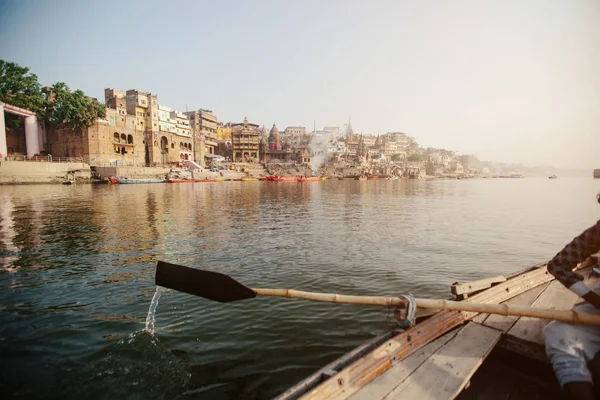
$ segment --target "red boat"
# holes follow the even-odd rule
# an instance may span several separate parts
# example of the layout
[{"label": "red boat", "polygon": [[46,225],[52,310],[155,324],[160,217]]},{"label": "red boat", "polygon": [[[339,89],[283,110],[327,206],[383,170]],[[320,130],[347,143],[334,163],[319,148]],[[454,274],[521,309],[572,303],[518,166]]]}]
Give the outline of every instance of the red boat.
[{"label": "red boat", "polygon": [[270,180],[269,177],[259,177],[258,180],[261,181],[266,181]]},{"label": "red boat", "polygon": [[215,179],[195,179],[194,182],[216,182],[219,180]]},{"label": "red boat", "polygon": [[111,184],[118,184],[119,182],[113,177],[109,177],[108,180],[109,180]]},{"label": "red boat", "polygon": [[312,177],[301,178],[297,178],[298,183],[299,182],[303,182],[318,181],[320,180],[320,177],[310,176]]},{"label": "red boat", "polygon": [[380,178],[377,176],[369,176],[368,175],[367,180],[377,180]]}]

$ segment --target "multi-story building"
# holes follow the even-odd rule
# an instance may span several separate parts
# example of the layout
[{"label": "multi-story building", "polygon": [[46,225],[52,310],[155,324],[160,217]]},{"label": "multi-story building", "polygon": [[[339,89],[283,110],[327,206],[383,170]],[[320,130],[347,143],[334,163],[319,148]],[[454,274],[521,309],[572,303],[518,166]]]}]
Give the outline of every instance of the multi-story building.
[{"label": "multi-story building", "polygon": [[236,123],[231,125],[232,137],[232,149],[234,161],[253,161],[259,159],[259,147],[261,131],[259,125],[248,123],[247,118],[246,117],[242,123]]},{"label": "multi-story building", "polygon": [[200,109],[198,110],[184,113],[189,117],[193,134],[197,135],[197,137],[204,136],[206,155],[209,156],[217,153],[218,143],[218,136],[217,132],[218,128],[218,121],[216,115],[210,110]]},{"label": "multi-story building", "polygon": [[171,120],[175,121],[176,135],[186,137],[192,138],[191,131],[190,122],[185,114],[177,111],[171,111],[170,116]]},{"label": "multi-story building", "polygon": [[292,138],[296,136],[305,135],[306,133],[306,129],[305,127],[293,126],[289,126],[291,127],[286,127],[286,128],[282,134],[286,137],[290,137]]},{"label": "multi-story building", "polygon": [[47,131],[47,151],[55,157],[80,157],[90,164],[95,166],[114,165],[143,166],[145,162],[145,154],[144,133],[135,128],[136,117],[132,115],[119,115],[117,109],[107,108],[105,119],[99,119],[88,128],[78,131],[73,131],[69,124],[51,125]]},{"label": "multi-story building", "polygon": [[159,131],[164,132],[172,133],[176,133],[176,125],[175,121],[171,119],[171,113],[173,110],[169,107],[162,105],[158,105],[158,117]]}]

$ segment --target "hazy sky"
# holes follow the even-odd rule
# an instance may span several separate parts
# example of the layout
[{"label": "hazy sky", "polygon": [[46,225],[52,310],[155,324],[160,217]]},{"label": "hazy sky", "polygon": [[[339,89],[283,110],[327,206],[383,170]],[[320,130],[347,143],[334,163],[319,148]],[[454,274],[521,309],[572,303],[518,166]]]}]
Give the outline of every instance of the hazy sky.
[{"label": "hazy sky", "polygon": [[414,137],[421,145],[447,148],[458,152],[476,154],[480,159],[564,167],[600,168],[600,0],[456,1],[234,1],[10,1],[0,0],[0,58],[31,67],[43,85],[61,81],[103,100],[105,87],[124,89],[136,88],[158,94],[160,103],[179,109],[211,108],[222,121],[241,121],[246,115],[251,122],[272,126],[303,125],[311,130],[315,119],[318,127],[343,125],[351,114],[354,129],[366,133],[402,131]]}]

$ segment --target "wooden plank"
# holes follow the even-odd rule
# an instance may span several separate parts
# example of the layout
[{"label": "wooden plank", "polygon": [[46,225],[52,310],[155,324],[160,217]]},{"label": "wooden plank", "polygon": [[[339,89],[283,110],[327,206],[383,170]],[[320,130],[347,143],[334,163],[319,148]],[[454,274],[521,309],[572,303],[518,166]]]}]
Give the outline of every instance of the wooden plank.
[{"label": "wooden plank", "polygon": [[[506,335],[500,342],[499,346],[509,351],[521,354],[540,361],[547,362],[548,360],[545,353],[543,333],[543,329],[549,321],[547,320],[522,317],[508,330]],[[531,306],[533,307],[548,308],[566,310],[571,309],[575,303],[582,300],[569,290],[557,281],[553,281]],[[598,275],[592,273],[591,269],[588,268],[578,271],[584,276],[586,284],[593,288],[598,280]]]},{"label": "wooden plank", "polygon": [[453,330],[436,339],[392,367],[380,376],[351,396],[349,400],[362,400],[381,399],[396,387],[440,348],[456,336],[459,330]]},{"label": "wooden plank", "polygon": [[[543,267],[536,268],[517,276],[477,294],[464,301],[468,302],[487,303],[497,304],[505,301],[528,290],[547,282],[551,281],[555,278],[547,271],[545,264]],[[466,319],[471,319],[479,313],[473,312],[463,312]]]},{"label": "wooden plank", "polygon": [[[553,281],[531,306],[534,307],[549,309],[570,310],[577,301],[578,296],[566,288],[559,281]],[[543,319],[527,317],[521,317],[508,332],[509,335],[526,341],[540,344],[544,342],[542,330],[547,325],[549,321]]]},{"label": "wooden plank", "polygon": [[[550,281],[539,286],[529,290],[505,302],[505,304],[518,305],[531,305],[550,284]],[[517,321],[521,317],[515,316],[491,315],[482,323],[486,326],[497,329],[503,332],[507,332]]]},{"label": "wooden plank", "polygon": [[473,323],[468,323],[454,338],[439,349],[413,373],[383,399],[387,400],[410,399],[453,399],[458,395],[478,368],[500,339],[501,333],[497,330]]},{"label": "wooden plank", "polygon": [[354,362],[332,377],[328,379],[299,398],[304,400],[311,399],[346,399],[397,363],[406,358],[435,339],[456,327],[463,324],[465,320],[461,313],[453,311],[441,311],[426,320],[390,339],[360,359]]},{"label": "wooden plank", "polygon": [[490,314],[485,313],[481,313],[479,314],[470,320],[473,322],[482,324],[488,318]]},{"label": "wooden plank", "polygon": [[[578,296],[566,288],[559,281],[553,281],[531,306],[540,308],[564,310],[570,310],[578,300]],[[544,319],[525,317],[521,317],[508,332],[508,335],[529,342],[540,344],[544,344],[543,333],[543,328],[547,325],[549,321]],[[597,279],[595,274],[590,274],[591,270],[587,269],[579,272],[586,278],[586,284],[591,285]]]},{"label": "wooden plank", "polygon": [[528,342],[508,335],[504,335],[499,342],[498,347],[511,352],[545,363],[549,362],[545,352],[545,347],[543,344],[535,343]]},{"label": "wooden plank", "polygon": [[[463,323],[465,319],[475,317],[478,313],[443,311],[436,314],[424,322],[396,336],[373,351],[345,368],[337,374],[323,382],[302,396],[301,399],[346,399],[397,363],[438,337]],[[467,301],[487,303],[498,303],[509,299],[527,290],[554,279],[547,271],[546,266],[544,265],[537,268],[528,268],[525,272],[482,292],[470,297]]]},{"label": "wooden plank", "polygon": [[463,294],[469,294],[473,292],[489,288],[495,283],[503,282],[507,280],[504,276],[498,276],[494,277],[486,278],[470,282],[460,284],[456,283],[451,285],[451,293],[456,296]]}]

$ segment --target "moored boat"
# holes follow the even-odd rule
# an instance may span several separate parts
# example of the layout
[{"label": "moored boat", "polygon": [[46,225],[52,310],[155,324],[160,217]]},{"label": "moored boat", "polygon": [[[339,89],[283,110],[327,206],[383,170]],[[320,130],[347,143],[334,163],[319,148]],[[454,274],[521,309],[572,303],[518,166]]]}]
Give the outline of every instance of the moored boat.
[{"label": "moored boat", "polygon": [[320,177],[316,176],[310,176],[312,177],[297,178],[297,181],[300,182],[306,182],[319,181],[320,179]]},{"label": "moored boat", "polygon": [[165,179],[155,178],[123,178],[115,177],[114,179],[120,184],[135,184],[156,183],[163,183],[167,181]]},{"label": "moored boat", "polygon": [[170,183],[192,183],[197,181],[193,179],[192,179],[167,179],[167,182]]},{"label": "moored boat", "polygon": [[555,175],[551,175],[550,177],[549,175],[549,179],[555,179],[559,178]]},{"label": "moored boat", "polygon": [[260,179],[253,177],[245,177],[240,179],[242,180],[240,181],[257,181]]}]

